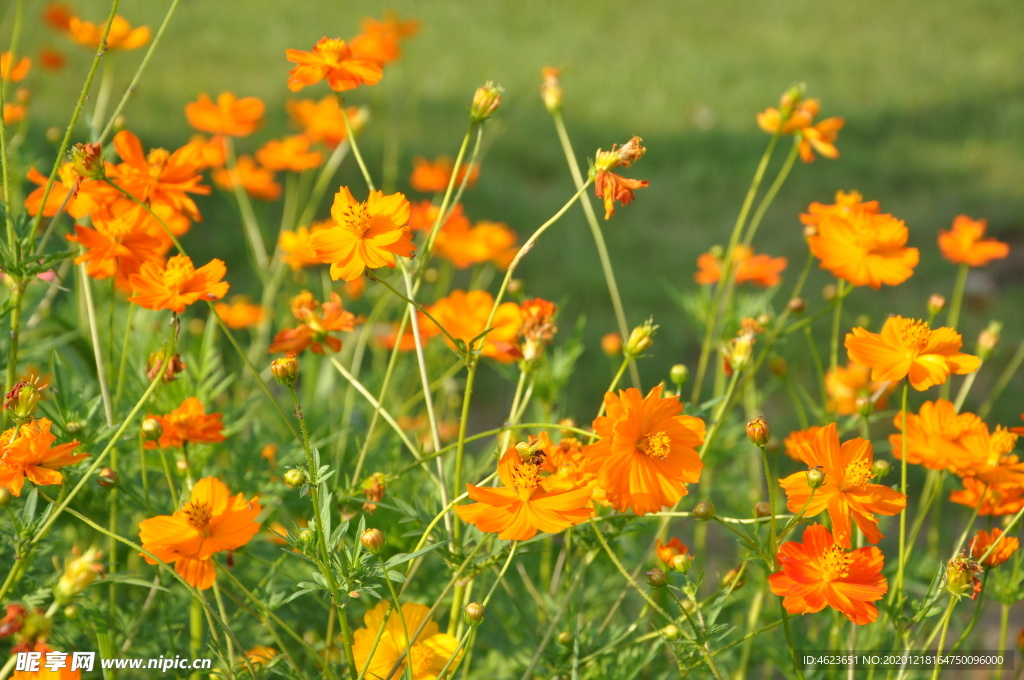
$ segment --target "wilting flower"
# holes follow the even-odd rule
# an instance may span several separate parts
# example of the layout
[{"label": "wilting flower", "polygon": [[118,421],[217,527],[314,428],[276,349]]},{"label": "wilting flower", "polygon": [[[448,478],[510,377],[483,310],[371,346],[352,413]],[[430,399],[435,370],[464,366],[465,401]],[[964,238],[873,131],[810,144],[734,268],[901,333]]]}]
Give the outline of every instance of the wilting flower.
[{"label": "wilting flower", "polygon": [[994,528],[991,534],[985,530],[979,530],[970,544],[971,556],[985,566],[991,568],[1006,562],[1020,546],[1019,540],[1015,537],[1009,536],[1003,537],[1003,530],[999,528]]},{"label": "wilting flower", "polygon": [[378,62],[354,54],[350,46],[344,40],[324,38],[318,41],[311,52],[292,49],[286,50],[287,60],[298,65],[289,72],[288,86],[291,91],[297,91],[326,79],[330,88],[336,91],[343,91],[355,88],[363,84],[372,85],[379,81],[383,74],[381,66]]},{"label": "wilting flower", "polygon": [[108,173],[118,186],[139,201],[149,205],[163,204],[177,212],[183,213],[195,220],[200,219],[199,211],[189,194],[210,194],[210,187],[201,184],[202,178],[200,171],[202,160],[194,147],[186,146],[172,153],[156,147],[146,155],[138,137],[127,131],[121,131],[114,136],[114,147],[124,162],[110,168]]},{"label": "wilting flower", "polygon": [[590,486],[562,491],[548,491],[540,474],[543,462],[543,455],[532,455],[524,461],[516,447],[510,447],[498,462],[498,474],[503,487],[479,487],[467,483],[467,493],[476,503],[456,506],[455,511],[462,520],[487,533],[497,533],[500,540],[528,540],[539,532],[556,533],[587,520],[592,512],[587,505],[591,495]]},{"label": "wilting flower", "polygon": [[264,316],[264,310],[262,306],[251,303],[247,297],[238,295],[231,298],[230,303],[215,303],[214,308],[218,316],[229,328],[236,330],[250,327],[260,322]]},{"label": "wilting flower", "polygon": [[951,231],[939,231],[938,243],[944,258],[956,264],[965,264],[972,267],[980,267],[988,265],[992,260],[1006,258],[1009,253],[1009,247],[1006,243],[990,238],[983,238],[987,225],[986,219],[975,220],[965,215],[959,215],[954,220]]},{"label": "wilting flower", "polygon": [[[491,294],[483,290],[465,291],[455,290],[447,297],[440,300],[426,310],[453,338],[465,341],[471,351],[476,350],[483,356],[505,363],[513,362],[520,354],[516,342],[523,318],[519,305],[508,301],[499,305],[490,324],[487,320],[495,302]],[[421,319],[420,326],[433,327],[434,323],[427,319]],[[450,339],[446,335],[445,342],[454,347]],[[472,341],[488,330],[483,338]]]},{"label": "wilting flower", "polygon": [[541,96],[546,108],[551,114],[561,110],[563,97],[563,91],[559,81],[560,69],[553,67],[544,67],[542,70],[542,75]]},{"label": "wilting flower", "polygon": [[320,166],[323,160],[323,154],[318,151],[310,151],[311,139],[304,135],[293,135],[277,140],[270,140],[256,152],[256,158],[263,167],[271,171],[283,171],[300,172]]},{"label": "wilting flower", "polygon": [[0,82],[18,82],[24,79],[30,69],[31,61],[28,57],[23,57],[15,63],[15,57],[11,51],[0,53]]},{"label": "wilting flower", "polygon": [[[765,254],[755,255],[751,248],[742,245],[736,247],[733,254],[734,266],[733,273],[737,284],[749,281],[761,287],[766,288],[780,284],[781,279],[780,275],[787,265],[787,259],[783,257],[773,258]],[[705,253],[698,256],[697,263],[699,271],[693,276],[696,282],[702,284],[713,284],[718,282],[722,275],[722,263],[719,258],[711,253]]]},{"label": "wilting flower", "polygon": [[889,589],[886,580],[881,574],[884,561],[882,552],[877,547],[866,547],[847,552],[840,542],[835,541],[828,528],[815,524],[804,530],[803,542],[789,541],[779,547],[778,560],[782,570],[769,576],[768,581],[772,593],[783,596],[783,605],[790,614],[816,613],[829,606],[840,612],[855,624],[862,625],[874,622],[878,615],[877,607],[871,603],[881,599]]},{"label": "wilting flower", "polygon": [[617,167],[629,167],[643,156],[646,150],[640,137],[635,136],[619,148],[615,143],[610,151],[597,150],[594,165],[594,181],[596,197],[603,199],[605,208],[605,220],[609,219],[614,213],[614,203],[618,202],[624,206],[629,204],[634,198],[633,190],[648,186],[648,181],[629,179],[610,172]]},{"label": "wilting flower", "polygon": [[813,124],[813,120],[820,111],[820,103],[815,99],[803,99],[799,88],[793,88],[782,95],[779,108],[769,108],[757,115],[757,121],[760,128],[768,133],[785,135],[794,134],[800,138],[798,149],[801,160],[808,163],[815,160],[814,152],[831,159],[838,158],[839,152],[835,146],[836,137],[846,122],[842,117],[831,117]]},{"label": "wilting flower", "polygon": [[366,202],[357,202],[347,187],[342,187],[335,196],[331,212],[336,226],[311,234],[310,242],[321,261],[331,264],[331,279],[350,281],[360,277],[366,268],[395,267],[396,255],[410,257],[415,250],[407,225],[410,213],[410,205],[403,194],[397,193],[385,196],[382,191],[371,191]]},{"label": "wilting flower", "polygon": [[[931,469],[960,470],[970,465],[970,455],[962,443],[963,438],[972,431],[987,430],[987,426],[977,415],[966,412],[958,414],[953,403],[940,398],[934,402],[926,401],[921,405],[917,414],[906,413],[906,433],[889,435],[893,456],[901,460],[906,435],[907,461]],[[901,410],[893,419],[893,423],[902,433],[904,429],[904,415]]]},{"label": "wilting flower", "polygon": [[162,425],[162,434],[156,442],[146,441],[145,448],[169,448],[182,446],[185,442],[200,443],[218,443],[225,440],[221,413],[206,414],[202,403],[197,397],[187,397],[179,407],[165,415],[148,415]]},{"label": "wilting flower", "polygon": [[173,257],[163,266],[150,262],[143,263],[138,274],[133,274],[128,281],[135,294],[127,299],[131,302],[152,310],[168,310],[178,313],[183,312],[186,306],[194,303],[201,299],[214,300],[222,298],[228,292],[229,284],[221,280],[226,273],[226,267],[220,259],[214,259],[197,270],[189,257],[180,254]]},{"label": "wilting flower", "polygon": [[806,163],[814,162],[815,158],[815,152],[829,159],[837,159],[840,154],[835,144],[839,132],[845,124],[845,120],[840,117],[830,117],[804,129],[799,133],[801,138],[798,149],[801,160]]},{"label": "wilting flower", "polygon": [[[412,188],[423,193],[435,193],[445,191],[449,185],[454,166],[451,157],[442,155],[431,161],[421,156],[417,156],[413,160],[414,169],[409,179]],[[461,185],[464,180],[470,188],[474,185],[479,174],[479,166],[474,164],[460,166],[456,179],[456,185]]]},{"label": "wilting flower", "polygon": [[908,376],[912,386],[919,391],[945,383],[951,373],[968,374],[978,369],[981,363],[978,357],[960,352],[962,338],[954,329],[946,327],[931,330],[928,323],[891,315],[886,321],[879,335],[856,326],[846,337],[845,344],[850,360],[872,368],[871,379],[877,381],[898,381]]},{"label": "wilting flower", "polygon": [[887,285],[896,285],[908,279],[919,260],[919,249],[905,247],[908,239],[908,230],[903,222],[890,215],[859,212],[844,218],[833,214],[823,214],[816,226],[816,233],[808,237],[808,244],[813,255],[821,261],[821,268],[856,286],[869,286],[878,290],[883,283]]},{"label": "wilting flower", "polygon": [[[127,20],[117,14],[113,20],[105,41],[107,50],[132,50],[143,46],[150,40],[150,29],[144,25],[133,29]],[[68,35],[75,43],[94,49],[99,48],[106,28],[106,23],[99,25],[88,21],[84,21],[72,16],[68,23]]]},{"label": "wilting flower", "polygon": [[968,594],[975,600],[982,589],[982,583],[978,577],[983,571],[983,566],[962,551],[958,555],[948,561],[945,570],[945,589],[956,599]]},{"label": "wilting flower", "polygon": [[869,542],[875,545],[883,536],[879,530],[876,515],[896,515],[906,507],[906,496],[884,485],[871,483],[874,476],[872,446],[870,441],[858,437],[840,444],[836,424],[832,423],[818,431],[813,442],[800,447],[798,453],[808,467],[821,469],[825,476],[824,483],[815,490],[808,486],[806,472],[797,472],[779,481],[788,498],[788,507],[791,512],[803,512],[808,518],[827,510],[832,522],[836,543],[848,550],[851,546],[851,517]]},{"label": "wilting flower", "polygon": [[873,406],[880,409],[885,407],[887,403],[887,393],[893,390],[895,385],[881,381],[874,381],[870,379],[871,368],[852,362],[845,367],[837,366],[834,371],[829,369],[825,377],[825,385],[828,396],[828,409],[832,412],[842,415],[851,415],[858,412],[857,403],[858,399],[872,397],[877,393],[879,395]]},{"label": "wilting flower", "polygon": [[269,349],[269,353],[286,352],[297,354],[309,346],[314,353],[324,354],[324,345],[336,352],[340,350],[342,343],[340,339],[332,336],[331,332],[351,332],[357,320],[352,313],[344,310],[340,296],[332,291],[330,301],[320,304],[321,312],[317,311],[317,302],[310,291],[304,291],[292,299],[291,306],[292,313],[301,323],[297,328],[283,330],[276,335]]},{"label": "wilting flower", "polygon": [[543,352],[545,346],[551,343],[557,330],[554,318],[558,308],[551,302],[538,297],[524,302],[519,306],[524,317],[519,331],[523,339],[523,355],[525,360],[529,361],[537,359]]},{"label": "wilting flower", "polygon": [[185,113],[190,125],[198,130],[218,135],[242,137],[252,134],[262,123],[265,107],[264,103],[256,97],[247,97],[239,99],[232,92],[222,92],[214,103],[206,93],[200,94],[198,101],[186,104]]},{"label": "wilting flower", "polygon": [[[392,605],[388,600],[382,600],[364,616],[364,627],[354,631],[352,649],[356,667],[361,669],[368,664],[366,678],[405,677],[406,665],[409,665],[413,680],[438,680],[439,675],[458,648],[458,640],[450,634],[441,633],[436,622],[427,619],[430,608],[424,605],[403,602],[400,614],[392,611],[385,624],[385,618]],[[413,636],[426,619],[422,631],[410,642],[406,635],[406,630]]]},{"label": "wilting flower", "polygon": [[49,432],[52,424],[49,419],[41,418],[7,430],[0,435],[0,488],[6,489],[16,496],[20,496],[26,478],[38,486],[62,484],[61,468],[75,463],[87,457],[87,453],[73,454],[72,451],[81,444],[76,440],[68,443],[53,446],[57,437]]},{"label": "wilting flower", "polygon": [[629,509],[639,515],[657,512],[666,506],[674,506],[687,492],[686,484],[699,481],[703,464],[695,448],[704,442],[705,426],[703,420],[692,416],[680,415],[684,405],[676,398],[662,398],[660,385],[651,390],[644,398],[636,388],[606,393],[604,400],[607,414],[594,420],[593,427],[600,439],[584,449],[592,467],[598,471],[598,486],[605,491],[608,502],[619,511]]},{"label": "wilting flower", "polygon": [[[140,538],[143,548],[164,562],[175,565],[175,570],[187,583],[201,590],[209,589],[215,581],[215,569],[212,558],[215,553],[239,548],[244,545],[258,532],[260,525],[255,519],[262,509],[256,499],[246,500],[241,492],[232,498],[227,486],[217,478],[208,477],[199,480],[192,489],[190,500],[170,516],[164,515],[144,520],[140,523]],[[147,555],[143,555],[149,565],[158,563]]]},{"label": "wilting flower", "polygon": [[274,178],[274,173],[270,170],[261,166],[250,155],[243,155],[237,158],[236,166],[232,169],[224,168],[218,168],[214,170],[212,176],[214,182],[219,188],[230,191],[237,186],[241,186],[249,196],[258,200],[267,201],[273,201],[280,197],[283,188]]}]

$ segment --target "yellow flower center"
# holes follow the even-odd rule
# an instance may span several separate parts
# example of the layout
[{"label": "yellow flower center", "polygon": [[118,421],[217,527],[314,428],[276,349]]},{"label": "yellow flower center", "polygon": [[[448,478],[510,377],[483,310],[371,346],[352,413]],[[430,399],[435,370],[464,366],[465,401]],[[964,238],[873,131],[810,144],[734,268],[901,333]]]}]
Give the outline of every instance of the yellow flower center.
[{"label": "yellow flower center", "polygon": [[[433,673],[440,669],[434,667],[434,654],[426,645],[414,644],[409,650],[408,655],[411,661],[412,673],[414,678],[418,678],[427,677]],[[397,673],[395,677],[401,677]]]},{"label": "yellow flower center", "polygon": [[989,444],[990,456],[997,458],[1012,452],[1016,445],[1018,435],[1011,433],[1006,427],[998,426],[995,431],[991,436]]},{"label": "yellow flower center", "polygon": [[179,291],[195,271],[194,266],[189,258],[180,255],[172,257],[168,262],[163,277],[163,283],[167,288],[175,291]]},{"label": "yellow flower center", "polygon": [[535,490],[540,484],[540,463],[539,459],[530,459],[514,467],[511,475],[513,486],[522,501],[528,501],[532,496]]},{"label": "yellow flower center", "polygon": [[125,214],[104,223],[101,229],[104,232],[114,240],[119,243],[133,231],[134,223],[133,219],[128,219]]},{"label": "yellow flower center", "polygon": [[[11,442],[15,433],[16,428],[10,428],[2,433],[0,436],[0,449],[9,445]],[[2,452],[0,452],[0,457],[2,457]]]},{"label": "yellow flower center", "polygon": [[344,40],[331,39],[316,47],[325,64],[329,67],[335,68],[341,65],[350,52]]},{"label": "yellow flower center", "polygon": [[849,574],[849,567],[853,558],[837,545],[833,545],[824,552],[821,562],[823,580],[829,582],[847,578]]},{"label": "yellow flower center", "polygon": [[910,350],[916,354],[920,353],[926,346],[931,334],[931,331],[927,322],[913,321],[909,324],[898,328],[898,336],[901,343],[906,349]]},{"label": "yellow flower center", "polygon": [[354,231],[361,237],[365,237],[371,226],[372,217],[369,213],[365,204],[356,204],[346,208],[343,213],[343,218],[347,226]]},{"label": "yellow flower center", "polygon": [[636,449],[649,456],[663,459],[670,453],[671,447],[671,439],[666,433],[659,431],[654,433],[645,435],[639,439],[636,445]]},{"label": "yellow flower center", "polygon": [[207,538],[210,534],[209,523],[212,517],[212,510],[207,502],[201,502],[191,501],[182,508],[182,511],[186,517],[187,522],[203,536]]},{"label": "yellow flower center", "polygon": [[865,218],[859,215],[849,215],[849,221],[856,243],[867,252],[872,252],[879,244],[879,234],[876,224],[869,218]]},{"label": "yellow flower center", "polygon": [[861,458],[850,463],[845,470],[842,485],[842,490],[861,489],[873,478],[874,474],[871,462],[866,458]]},{"label": "yellow flower center", "polygon": [[150,167],[150,177],[154,180],[158,180],[169,158],[170,153],[164,149],[160,148],[153,148],[147,156],[147,162]]}]

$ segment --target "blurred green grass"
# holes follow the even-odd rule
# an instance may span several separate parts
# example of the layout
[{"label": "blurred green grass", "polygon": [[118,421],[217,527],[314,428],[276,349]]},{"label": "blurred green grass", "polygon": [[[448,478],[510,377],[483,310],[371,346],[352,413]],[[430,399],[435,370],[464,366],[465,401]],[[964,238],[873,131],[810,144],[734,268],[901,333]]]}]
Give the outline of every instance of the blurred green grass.
[{"label": "blurred green grass", "polygon": [[[797,215],[812,200],[828,202],[837,189],[856,189],[907,222],[923,262],[909,283],[880,293],[857,291],[847,306],[849,326],[859,311],[921,316],[930,293],[950,294],[954,268],[939,257],[934,237],[960,213],[989,219],[991,234],[1012,242],[1014,255],[977,276],[961,328],[969,346],[990,317],[1006,322],[1000,368],[1024,330],[1017,303],[1024,281],[1019,253],[1024,246],[1024,94],[1020,72],[1024,48],[1024,5],[1010,0],[814,2],[810,0],[624,3],[601,0],[585,3],[414,1],[291,4],[259,0],[236,3],[183,1],[126,114],[129,127],[149,145],[178,146],[189,136],[182,107],[202,92],[261,96],[269,105],[263,131],[239,144],[243,152],[286,130],[285,48],[309,49],[322,35],[351,37],[363,16],[380,16],[389,9],[422,22],[421,33],[404,44],[404,59],[389,69],[378,87],[351,92],[349,101],[371,105],[376,119],[361,143],[378,175],[386,142],[399,144],[401,190],[413,155],[454,154],[465,128],[465,112],[475,86],[492,79],[506,88],[501,113],[487,126],[482,181],[464,200],[470,217],[506,221],[525,237],[563,204],[573,190],[551,123],[538,97],[540,67],[561,66],[566,120],[579,160],[634,134],[642,135],[649,154],[628,173],[651,181],[633,203],[604,225],[631,325],[651,316],[662,325],[653,357],[642,364],[645,385],[661,379],[672,362],[694,362],[700,335],[665,288],[691,288],[696,254],[726,240],[767,137],[757,129],[753,117],[797,81],[823,103],[822,115],[847,118],[839,140],[842,159],[798,166],[764,220],[755,249],[789,257],[793,276],[806,254]],[[566,300],[562,325],[568,329],[579,314],[587,314],[589,341],[614,328],[610,305],[583,214],[573,210],[526,258],[520,270],[528,294]],[[76,58],[63,75],[36,79],[33,108],[41,129],[65,122],[89,53],[38,27],[38,6],[29,6],[23,47],[28,54],[45,42]],[[237,221],[227,202],[215,196],[202,206],[207,220],[189,237],[191,244],[208,244],[212,256],[230,257]],[[121,13],[133,22],[158,26],[169,2],[122,3]],[[581,376],[580,417],[589,413],[606,377]],[[1015,421],[1020,409],[1020,380],[1012,398],[1003,399],[992,415],[1001,422]],[[118,81],[126,83],[142,53],[115,54]],[[100,22],[110,5],[93,0],[74,3],[82,16]],[[816,269],[807,288],[812,299],[829,278]],[[352,165],[343,170],[341,181],[361,184]],[[980,394],[996,377],[990,370],[975,385]],[[310,88],[299,96],[324,96],[325,88]],[[583,360],[600,360],[593,342]],[[4,30],[12,23],[6,3]]]}]

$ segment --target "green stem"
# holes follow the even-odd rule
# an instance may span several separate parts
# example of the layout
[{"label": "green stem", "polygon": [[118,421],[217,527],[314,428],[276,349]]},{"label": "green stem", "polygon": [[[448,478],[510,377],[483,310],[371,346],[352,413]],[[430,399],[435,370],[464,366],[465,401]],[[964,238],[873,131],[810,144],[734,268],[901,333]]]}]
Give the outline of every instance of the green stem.
[{"label": "green stem", "polygon": [[978,414],[982,419],[986,418],[994,404],[1004,390],[1013,378],[1017,376],[1017,373],[1024,361],[1024,338],[1022,340],[1010,361],[1002,372],[988,396],[978,410]]},{"label": "green stem", "polygon": [[[936,653],[937,658],[943,654],[944,647],[953,610],[956,603],[956,598],[951,595],[941,625],[941,632]],[[936,660],[932,676],[932,680],[938,680],[941,664]]]},{"label": "green stem", "polygon": [[114,422],[111,399],[104,364],[96,314],[91,287],[90,278],[86,272],[85,264],[80,269],[82,290],[85,303],[91,341],[93,347],[94,359],[96,363],[97,376],[106,420],[108,426],[113,426]]},{"label": "green stem", "polygon": [[[237,201],[242,218],[243,227],[255,262],[260,279],[265,282],[266,277],[270,270],[267,251],[251,201],[247,192],[238,178],[232,182],[232,189]],[[232,138],[228,136],[225,140],[225,146],[227,161],[227,168],[230,173],[237,175],[237,161]]]},{"label": "green stem", "polygon": [[[906,539],[906,508],[900,514],[899,556],[893,602],[898,603],[902,600],[903,593],[905,565],[909,556],[906,551],[907,546]],[[908,419],[907,411],[908,403],[909,381],[903,384],[901,403],[901,410],[903,417],[902,429],[903,435],[902,439],[900,491],[906,498],[908,465],[907,458],[907,444],[909,432],[907,423]]]},{"label": "green stem", "polygon": [[[392,598],[393,611],[398,614],[405,640],[406,655],[408,655],[408,650],[412,648],[416,640],[409,635],[409,631],[400,602],[399,597],[390,578],[388,576],[388,568],[379,550],[377,556],[384,578]],[[412,680],[412,663],[405,664],[404,673],[405,677]],[[392,669],[391,674],[394,675],[395,669]],[[438,675],[443,678],[443,673]]]},{"label": "green stem", "polygon": [[647,592],[640,586],[629,572],[624,567],[610,547],[594,518],[587,520],[593,529],[596,537],[607,555],[615,567],[623,576],[631,587],[636,590],[651,608],[665,618],[668,623],[672,623],[676,620],[653,600]]},{"label": "green stem", "polygon": [[354,133],[345,108],[343,99],[340,93],[338,93],[339,108],[341,112],[347,138],[351,149],[370,192],[375,191],[375,186],[356,142]]}]

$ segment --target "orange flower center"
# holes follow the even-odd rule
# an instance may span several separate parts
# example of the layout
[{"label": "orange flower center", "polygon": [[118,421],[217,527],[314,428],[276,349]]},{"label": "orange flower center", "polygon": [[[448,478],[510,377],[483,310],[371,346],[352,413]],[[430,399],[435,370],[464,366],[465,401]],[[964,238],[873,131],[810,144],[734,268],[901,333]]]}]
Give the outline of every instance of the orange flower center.
[{"label": "orange flower center", "polygon": [[663,459],[670,453],[671,447],[671,439],[666,433],[659,431],[654,433],[645,435],[638,440],[636,448],[643,453],[649,456]]},{"label": "orange flower center", "polygon": [[873,251],[879,244],[879,231],[872,219],[866,219],[859,215],[853,215],[848,221],[857,244],[864,249],[869,252]]},{"label": "orange flower center", "polygon": [[849,567],[853,558],[837,545],[833,545],[824,552],[821,562],[821,568],[823,580],[830,582],[847,578],[849,574]]},{"label": "orange flower center", "polygon": [[340,66],[344,60],[350,56],[350,50],[343,40],[333,39],[324,42],[317,46],[317,50],[322,58],[326,66],[336,68]]},{"label": "orange flower center", "polygon": [[857,490],[862,489],[874,476],[872,465],[867,458],[861,458],[850,463],[844,471],[842,490],[848,490],[852,489]]},{"label": "orange flower center", "polygon": [[535,459],[531,459],[514,467],[511,475],[513,486],[522,501],[528,501],[532,496],[535,489],[539,486],[540,482],[539,472],[541,463]]},{"label": "orange flower center", "polygon": [[10,428],[2,433],[0,436],[0,448],[8,446],[11,442],[15,433],[16,428]]},{"label": "orange flower center", "polygon": [[991,436],[989,444],[990,454],[991,457],[998,458],[1004,455],[1011,453],[1015,447],[1018,435],[1012,433],[1005,427],[999,426]]},{"label": "orange flower center", "polygon": [[123,215],[104,223],[100,229],[114,240],[119,243],[133,231],[134,224],[132,220]]},{"label": "orange flower center", "polygon": [[202,536],[207,537],[211,534],[209,525],[212,515],[212,510],[207,502],[199,501],[192,501],[184,505],[182,509],[190,526],[197,530]]},{"label": "orange flower center", "polygon": [[343,217],[347,226],[354,231],[361,237],[365,237],[371,226],[372,217],[369,213],[365,204],[356,204],[348,207],[344,210]]},{"label": "orange flower center", "polygon": [[178,292],[193,274],[195,270],[194,266],[189,258],[179,255],[171,258],[167,263],[166,268],[163,274],[163,283],[167,288]]},{"label": "orange flower center", "polygon": [[904,347],[916,353],[920,353],[926,346],[931,334],[931,331],[927,322],[915,321],[898,329],[898,336],[900,341]]},{"label": "orange flower center", "polygon": [[147,156],[147,162],[150,167],[150,177],[155,180],[159,178],[170,156],[169,152],[161,148],[153,148]]},{"label": "orange flower center", "polygon": [[432,651],[424,645],[418,644],[414,644],[409,650],[408,655],[411,661],[412,673],[414,678],[427,677],[437,670],[433,665],[434,655]]}]

